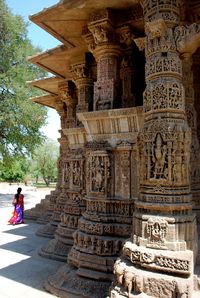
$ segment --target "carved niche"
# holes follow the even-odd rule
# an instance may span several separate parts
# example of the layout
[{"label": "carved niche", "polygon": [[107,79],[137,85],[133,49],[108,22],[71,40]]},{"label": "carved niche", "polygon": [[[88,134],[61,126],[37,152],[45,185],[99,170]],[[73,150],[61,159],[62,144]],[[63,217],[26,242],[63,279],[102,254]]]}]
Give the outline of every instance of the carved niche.
[{"label": "carved niche", "polygon": [[88,180],[87,187],[87,193],[90,195],[95,195],[102,196],[104,197],[109,196],[111,190],[110,189],[111,169],[110,154],[105,151],[93,151],[95,152],[90,152],[87,156],[86,166],[87,170],[87,176]]},{"label": "carved niche", "polygon": [[151,217],[153,218],[149,218],[147,222],[146,230],[148,237],[148,241],[152,248],[155,243],[156,245],[156,249],[158,244],[164,244],[165,240],[165,235],[166,237],[168,223],[167,222],[164,218],[155,218]]},{"label": "carved niche", "polygon": [[158,124],[160,128],[159,131],[162,131],[162,127],[167,124],[162,121],[162,123],[158,120],[151,126],[150,130],[155,132],[150,134],[146,132],[143,136],[146,140],[144,144],[142,153],[141,154],[141,162],[143,177],[141,177],[144,183],[148,184],[155,181],[159,184],[172,185],[187,185],[188,181],[188,175],[189,165],[188,154],[190,143],[190,132],[183,132],[176,130],[168,124],[168,128],[161,132],[154,133],[158,130]]}]

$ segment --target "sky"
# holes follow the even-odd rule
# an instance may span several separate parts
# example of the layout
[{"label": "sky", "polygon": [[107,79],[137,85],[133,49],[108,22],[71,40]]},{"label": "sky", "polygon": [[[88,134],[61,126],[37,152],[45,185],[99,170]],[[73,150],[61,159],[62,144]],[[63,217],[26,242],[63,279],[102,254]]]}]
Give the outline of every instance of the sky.
[{"label": "sky", "polygon": [[[28,28],[28,36],[34,46],[39,47],[44,51],[51,48],[55,47],[60,44],[60,42],[41,28],[29,20],[29,16],[39,12],[45,8],[49,7],[58,3],[60,1],[58,0],[5,0],[6,4],[10,9],[13,14],[17,14],[22,16],[25,21],[29,23]],[[52,139],[57,140],[60,135],[58,131],[60,128],[60,117],[54,109],[48,108],[48,122],[47,126],[46,126],[41,129],[44,134],[48,137]]]}]

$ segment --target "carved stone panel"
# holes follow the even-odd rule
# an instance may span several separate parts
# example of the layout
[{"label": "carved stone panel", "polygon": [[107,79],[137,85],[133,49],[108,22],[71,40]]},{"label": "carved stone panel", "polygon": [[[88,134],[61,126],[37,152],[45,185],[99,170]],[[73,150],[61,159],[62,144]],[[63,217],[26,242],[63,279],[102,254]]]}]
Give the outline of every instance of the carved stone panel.
[{"label": "carved stone panel", "polygon": [[99,196],[106,197],[110,195],[111,187],[110,181],[111,177],[111,167],[110,154],[105,151],[97,151],[93,152],[90,152],[87,156],[86,164],[87,170],[87,176],[88,180],[87,187],[87,194],[92,196],[96,195]]}]

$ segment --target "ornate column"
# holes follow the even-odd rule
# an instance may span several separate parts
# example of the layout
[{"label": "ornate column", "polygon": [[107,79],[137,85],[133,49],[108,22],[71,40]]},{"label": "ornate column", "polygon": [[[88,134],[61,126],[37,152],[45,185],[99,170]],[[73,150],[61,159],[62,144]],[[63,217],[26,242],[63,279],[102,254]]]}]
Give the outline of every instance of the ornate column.
[{"label": "ornate column", "polygon": [[120,76],[122,80],[122,91],[123,89],[122,98],[122,108],[126,108],[137,105],[136,104],[136,100],[135,95],[133,91],[133,86],[134,78],[136,74],[136,71],[134,63],[134,58],[132,46],[132,43],[134,39],[134,36],[130,27],[131,26],[123,26],[122,28],[118,29],[118,32],[120,36],[120,42],[123,46],[123,56],[120,67]]},{"label": "ornate column", "polygon": [[64,129],[66,121],[66,108],[64,103],[60,101],[60,105],[57,105],[57,110],[59,114],[61,117],[61,136],[58,141],[59,141],[60,145],[60,154],[57,165],[58,169],[57,185],[56,189],[53,193],[50,198],[50,202],[46,211],[38,220],[38,222],[40,222],[46,218],[50,219],[49,220],[45,222],[44,221],[45,225],[37,229],[36,235],[44,237],[53,238],[54,236],[55,231],[59,222],[60,222],[60,209],[62,209],[62,205],[58,204],[59,198],[64,190],[65,187],[64,182],[64,173],[63,171],[65,155],[68,150],[68,143],[65,137],[62,132],[62,129]]},{"label": "ornate column", "polygon": [[[57,197],[58,197],[62,190],[62,175],[61,168],[62,166],[61,161],[62,159],[61,152],[58,160],[58,174],[56,186],[56,189],[53,191],[48,195],[46,195],[44,200],[43,200],[33,208],[30,209],[25,211],[25,218],[37,220],[38,223],[43,224],[47,224],[50,220],[53,213],[54,207],[55,202]],[[56,110],[60,116],[61,125],[61,129],[62,128],[64,124],[63,123],[65,117],[66,112],[63,105],[62,101],[58,100],[57,99]],[[63,150],[60,146],[60,152]]]},{"label": "ornate column", "polygon": [[[59,96],[63,106],[60,110],[61,116],[62,131],[68,127],[74,127],[76,124],[76,104],[77,102],[75,86],[71,81],[66,81],[68,82],[63,82],[58,86],[59,90]],[[62,186],[62,190],[56,198],[56,199],[52,204],[53,208],[53,212],[49,223],[43,227],[39,228],[37,232],[37,235],[45,237],[54,238],[54,234],[57,227],[60,222],[60,216],[64,208],[66,200],[66,190],[65,183],[62,176],[63,185]],[[62,152],[63,154],[62,158],[61,167],[59,175],[64,175],[63,169],[65,168],[64,166],[65,156],[69,150],[68,141],[61,130],[61,136],[60,143],[62,146]],[[46,256],[51,245],[47,244],[47,245],[39,251],[42,256]],[[51,252],[53,250],[50,248]]]},{"label": "ornate column", "polygon": [[90,73],[88,65],[85,62],[77,64],[73,64],[71,68],[72,68],[73,79],[77,87],[78,91],[78,96],[77,113],[80,112],[88,112],[88,111],[93,109],[93,81],[91,77],[90,78]]},{"label": "ornate column", "polygon": [[119,40],[122,48],[122,57],[120,67],[120,77],[122,81],[122,102],[121,104],[123,108],[126,108],[134,106],[142,105],[142,97],[143,99],[142,92],[143,94],[145,84],[144,79],[144,57],[143,50],[138,50],[137,45],[136,47],[134,37],[133,30],[130,25],[124,25],[116,30],[119,36]]},{"label": "ornate column", "polygon": [[[129,235],[131,219],[130,214],[131,210],[131,206],[130,202],[125,203],[119,196],[117,201],[110,198],[114,197],[113,188],[113,180],[112,155],[109,147],[107,148],[108,144],[88,143],[86,157],[86,173],[87,177],[86,192],[86,210],[82,217],[79,219],[78,229],[74,235],[74,245],[69,254],[68,259],[69,264],[78,268],[76,275],[89,278],[93,280],[112,280],[112,270],[115,259],[120,250],[123,240],[122,236]],[[126,224],[122,225],[123,217],[124,213],[126,213]],[[128,170],[130,173],[130,168]],[[121,213],[123,209],[123,214]]]},{"label": "ornate column", "polygon": [[197,251],[196,226],[195,217],[192,212],[192,204],[190,190],[189,171],[191,136],[191,131],[187,122],[185,107],[185,94],[183,85],[181,56],[188,50],[181,48],[183,35],[180,35],[179,14],[181,1],[158,1],[144,0],[143,4],[146,38],[145,52],[146,56],[146,89],[144,93],[144,106],[145,116],[144,127],[139,136],[140,164],[140,192],[139,197],[135,204],[135,211],[133,219],[133,228],[131,239],[124,244],[123,255],[115,264],[114,269],[116,277],[111,293],[111,298],[130,297],[132,292],[137,293],[144,293],[151,297],[171,298],[180,296],[192,297],[193,285],[193,263]]},{"label": "ornate column", "polygon": [[185,89],[186,112],[188,124],[191,129],[192,135],[191,151],[190,164],[190,177],[191,189],[193,204],[193,208],[197,216],[197,222],[200,222],[200,202],[199,204],[200,198],[200,150],[199,141],[197,135],[197,117],[195,107],[195,98],[194,96],[195,92],[193,84],[193,80],[192,61],[191,57],[187,57],[189,58],[183,60],[183,81]]},{"label": "ornate column", "polygon": [[193,72],[193,79],[194,95],[195,101],[194,103],[195,109],[197,113],[197,135],[199,142],[200,140],[200,100],[199,102],[200,94],[200,86],[199,82],[200,72],[200,50],[199,48],[193,56],[193,64],[192,68]]},{"label": "ornate column", "polygon": [[56,202],[52,219],[59,221],[57,228],[54,234],[54,239],[50,241],[47,245],[41,248],[40,253],[43,256],[63,261],[66,261],[69,250],[73,244],[73,234],[76,230],[78,225],[78,220],[85,209],[85,202],[84,198],[85,188],[85,174],[84,165],[85,167],[83,144],[77,144],[78,148],[76,149],[72,148],[69,140],[68,133],[71,135],[72,131],[74,131],[74,136],[79,128],[74,128],[72,127],[76,122],[74,118],[75,112],[74,113],[76,102],[77,102],[74,91],[74,85],[70,83],[62,87],[61,94],[63,99],[67,106],[67,115],[68,117],[65,122],[65,126],[62,130],[62,134],[65,141],[67,142],[68,146],[64,156],[62,165],[63,181],[63,190]]},{"label": "ornate column", "polygon": [[[108,288],[113,277],[112,271],[114,263],[121,249],[124,238],[131,234],[132,223],[133,205],[134,201],[133,196],[136,195],[137,187],[134,188],[132,184],[138,175],[137,175],[134,156],[136,148],[129,142],[120,142],[113,151],[107,142],[97,142],[93,141],[86,144],[86,163],[85,167],[86,179],[86,209],[82,216],[78,222],[78,228],[74,235],[74,244],[68,255],[68,264],[60,268],[56,274],[48,279],[45,288],[54,294],[58,294],[61,290],[64,296],[72,294],[81,296],[94,297],[94,288],[97,292],[95,296],[100,297],[104,297],[108,292]],[[123,178],[120,181],[119,177]]]},{"label": "ornate column", "polygon": [[121,52],[120,45],[116,43],[111,11],[108,9],[98,11],[90,16],[90,20],[88,26],[89,31],[92,33],[94,41],[90,47],[95,58],[97,62],[97,81],[94,85],[94,110],[101,110],[112,109],[119,106],[118,102],[121,96],[118,91],[119,79],[119,59]]}]

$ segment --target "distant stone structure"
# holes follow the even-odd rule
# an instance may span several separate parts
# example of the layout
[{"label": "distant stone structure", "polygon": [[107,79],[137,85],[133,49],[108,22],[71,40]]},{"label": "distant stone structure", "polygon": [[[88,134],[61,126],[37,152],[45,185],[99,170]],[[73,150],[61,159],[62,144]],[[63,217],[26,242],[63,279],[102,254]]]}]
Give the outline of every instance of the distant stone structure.
[{"label": "distant stone structure", "polygon": [[126,297],[189,298],[200,296],[198,237],[197,227],[200,221],[200,132],[200,19],[200,1],[168,0],[127,0],[93,1],[89,0],[73,1],[63,0],[56,5],[31,16],[31,20],[62,42],[61,46],[30,58],[29,61],[51,72],[54,76],[43,80],[30,82],[31,86],[45,90],[48,94],[34,99],[35,102],[56,109],[61,118],[60,157],[58,164],[59,173],[57,187],[42,203],[29,212],[39,220],[46,217],[46,224],[39,228],[37,234],[52,238],[46,246],[41,248],[39,253],[45,257],[61,260],[66,263],[45,282],[45,289],[61,297],[118,298]]}]

